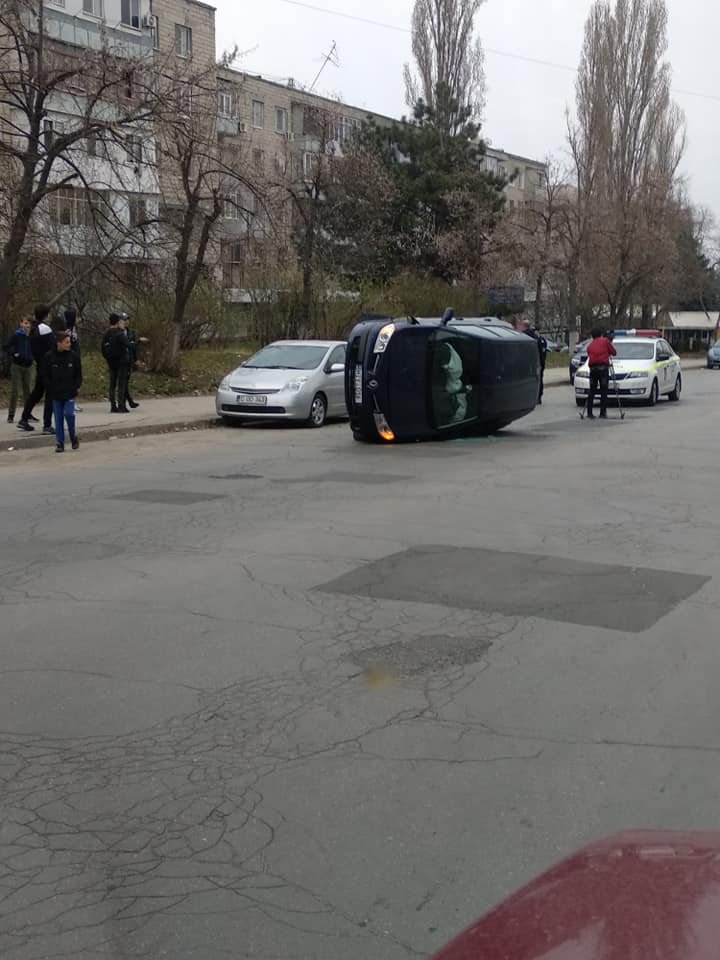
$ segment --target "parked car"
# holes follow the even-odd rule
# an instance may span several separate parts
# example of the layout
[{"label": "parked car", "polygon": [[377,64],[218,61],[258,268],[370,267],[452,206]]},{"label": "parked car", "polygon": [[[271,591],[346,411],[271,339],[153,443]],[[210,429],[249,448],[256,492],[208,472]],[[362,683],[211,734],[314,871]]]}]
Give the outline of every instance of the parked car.
[{"label": "parked car", "polygon": [[720,882],[720,832],[634,831],[599,841],[572,855],[506,899],[434,956],[433,960],[709,960],[716,957],[720,926],[720,913],[715,905]]},{"label": "parked car", "polygon": [[494,318],[456,319],[448,313],[443,319],[408,319],[364,322],[356,325],[349,338],[345,380],[346,400],[354,439],[367,442],[442,439],[480,432],[494,432],[531,412],[537,403],[539,387],[539,358],[536,341]]},{"label": "parked car", "polygon": [[578,343],[570,356],[569,365],[569,376],[570,384],[573,385],[576,372],[587,360],[587,348],[591,340],[587,339]]},{"label": "parked car", "polygon": [[301,420],[313,427],[321,427],[329,417],[346,418],[344,382],[346,343],[338,341],[287,340],[273,343],[263,348],[225,377],[217,390],[216,409],[218,414],[227,424],[245,420]]},{"label": "parked car", "polygon": [[[633,336],[614,337],[613,341],[617,354],[613,359],[610,378],[610,400],[619,397],[625,401],[639,401],[654,406],[662,395],[673,401],[679,401],[682,389],[682,374],[680,358],[665,339]],[[589,391],[590,370],[587,362],[578,369],[575,378],[576,405],[581,406],[586,404]]]},{"label": "parked car", "polygon": [[708,369],[720,368],[720,340],[717,340],[709,349],[707,355],[707,365]]}]

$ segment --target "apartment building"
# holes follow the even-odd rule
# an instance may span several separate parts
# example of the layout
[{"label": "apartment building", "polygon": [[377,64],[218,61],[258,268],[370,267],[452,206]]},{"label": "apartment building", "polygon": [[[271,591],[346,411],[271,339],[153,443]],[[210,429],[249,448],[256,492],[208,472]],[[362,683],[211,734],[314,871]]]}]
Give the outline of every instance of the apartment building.
[{"label": "apartment building", "polygon": [[506,190],[507,200],[511,209],[521,208],[542,198],[547,178],[547,164],[501,150],[488,145],[484,159],[484,168],[489,172],[504,176],[509,181]]}]

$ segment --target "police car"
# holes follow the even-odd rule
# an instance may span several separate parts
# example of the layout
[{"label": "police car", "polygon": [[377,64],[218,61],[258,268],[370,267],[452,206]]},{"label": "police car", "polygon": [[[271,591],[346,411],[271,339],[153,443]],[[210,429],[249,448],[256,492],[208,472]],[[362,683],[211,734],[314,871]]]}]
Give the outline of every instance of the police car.
[{"label": "police car", "polygon": [[[616,331],[612,340],[618,355],[612,358],[609,396],[611,400],[619,396],[622,400],[644,402],[652,407],[662,395],[673,401],[679,401],[682,389],[682,375],[680,359],[668,342],[660,336],[648,336],[639,331]],[[590,373],[587,360],[577,371],[574,384],[577,406],[586,405],[590,382]]]}]

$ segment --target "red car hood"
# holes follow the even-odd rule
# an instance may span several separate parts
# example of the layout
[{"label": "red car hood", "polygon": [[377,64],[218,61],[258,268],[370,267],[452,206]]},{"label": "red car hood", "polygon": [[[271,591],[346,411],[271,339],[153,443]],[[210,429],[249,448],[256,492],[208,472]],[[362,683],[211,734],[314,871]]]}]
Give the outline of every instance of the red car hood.
[{"label": "red car hood", "polygon": [[565,860],[504,901],[435,956],[432,960],[718,960],[720,956],[720,833],[639,831],[619,835],[591,845]]}]

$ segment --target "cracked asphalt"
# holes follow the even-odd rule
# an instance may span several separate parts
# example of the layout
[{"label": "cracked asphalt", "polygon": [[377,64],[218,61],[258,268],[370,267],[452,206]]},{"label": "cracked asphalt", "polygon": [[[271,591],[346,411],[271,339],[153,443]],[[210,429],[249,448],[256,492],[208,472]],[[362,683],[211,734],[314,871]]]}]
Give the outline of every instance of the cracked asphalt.
[{"label": "cracked asphalt", "polygon": [[720,375],[692,370],[681,403],[631,411],[625,421],[582,423],[567,389],[549,390],[544,407],[497,438],[384,448],[355,445],[345,424],[318,431],[261,427],[93,444],[63,458],[40,449],[0,457],[0,654],[0,955],[5,960],[168,958],[172,960],[397,960],[426,956],[500,898],[572,849],[608,833],[632,827],[719,828],[716,796],[720,785],[717,564],[720,512],[713,485],[720,464],[714,415],[720,400]]}]

